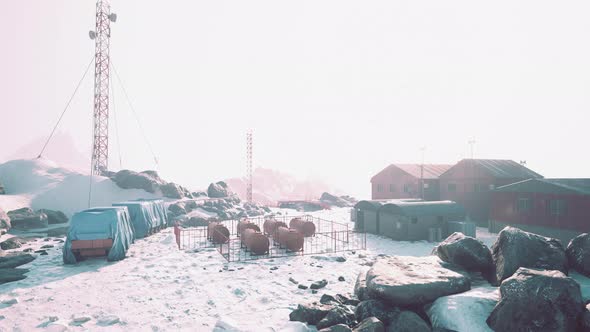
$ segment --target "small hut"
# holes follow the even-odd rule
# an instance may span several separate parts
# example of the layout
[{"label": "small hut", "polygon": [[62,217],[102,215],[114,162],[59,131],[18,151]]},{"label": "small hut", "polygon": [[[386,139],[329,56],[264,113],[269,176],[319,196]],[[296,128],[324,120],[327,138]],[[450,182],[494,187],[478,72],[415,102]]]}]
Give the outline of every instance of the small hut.
[{"label": "small hut", "polygon": [[355,222],[355,230],[362,231],[374,234],[380,234],[379,225],[379,209],[384,205],[389,203],[404,202],[417,202],[423,200],[417,199],[397,199],[395,200],[364,200],[357,203],[354,207],[351,213],[351,220]]}]

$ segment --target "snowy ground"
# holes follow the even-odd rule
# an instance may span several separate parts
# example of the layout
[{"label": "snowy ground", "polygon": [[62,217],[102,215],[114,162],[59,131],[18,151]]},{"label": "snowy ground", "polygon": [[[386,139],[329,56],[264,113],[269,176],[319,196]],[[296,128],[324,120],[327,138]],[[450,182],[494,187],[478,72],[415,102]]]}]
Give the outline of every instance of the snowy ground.
[{"label": "snowy ground", "polygon": [[[0,331],[29,331],[37,327],[44,327],[51,330],[134,331],[212,331],[217,326],[232,326],[242,331],[280,331],[288,322],[288,315],[298,304],[319,299],[322,294],[348,293],[352,291],[357,274],[369,268],[364,265],[379,254],[424,256],[430,254],[434,244],[426,242],[398,242],[372,235],[367,235],[367,251],[343,254],[348,260],[343,263],[336,262],[333,256],[302,256],[228,264],[215,249],[196,252],[178,251],[171,228],[147,238],[135,242],[124,261],[109,263],[101,259],[88,260],[75,266],[62,265],[61,244],[54,241],[39,240],[27,245],[36,248],[49,243],[57,246],[24,267],[31,269],[26,280],[0,285]],[[308,286],[314,281],[328,279],[329,285],[316,294],[298,288],[289,279],[290,277]],[[349,209],[336,209],[316,213],[323,218],[348,222]],[[478,236],[490,246],[496,236],[478,228]],[[479,291],[493,297],[488,286]],[[448,303],[462,303],[459,298]],[[589,286],[586,278],[577,276]],[[337,281],[340,276],[345,278],[344,282]],[[455,309],[459,315],[464,315],[461,310]],[[486,318],[482,314],[476,322]]]}]

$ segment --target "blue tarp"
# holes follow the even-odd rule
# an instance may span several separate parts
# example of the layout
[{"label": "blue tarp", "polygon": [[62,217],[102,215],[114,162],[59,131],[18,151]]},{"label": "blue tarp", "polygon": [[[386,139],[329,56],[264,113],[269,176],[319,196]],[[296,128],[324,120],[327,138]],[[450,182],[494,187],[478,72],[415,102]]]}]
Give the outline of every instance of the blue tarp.
[{"label": "blue tarp", "polygon": [[164,201],[161,199],[139,199],[136,201],[143,201],[150,202],[153,204],[154,214],[158,219],[158,225],[160,225],[163,227],[167,227],[168,225],[168,221],[167,210]]},{"label": "blue tarp", "polygon": [[77,213],[72,216],[67,237],[63,249],[63,261],[67,264],[75,264],[77,260],[71,249],[73,240],[89,240],[112,239],[114,243],[108,253],[107,259],[110,261],[116,261],[124,258],[128,249],[133,241],[134,237],[130,222],[130,217],[127,209],[123,207],[101,207],[85,210]]},{"label": "blue tarp", "polygon": [[112,203],[113,206],[124,206],[128,209],[135,238],[141,238],[145,237],[155,228],[161,225],[160,219],[155,212],[152,202],[146,201],[131,201],[127,202]]}]

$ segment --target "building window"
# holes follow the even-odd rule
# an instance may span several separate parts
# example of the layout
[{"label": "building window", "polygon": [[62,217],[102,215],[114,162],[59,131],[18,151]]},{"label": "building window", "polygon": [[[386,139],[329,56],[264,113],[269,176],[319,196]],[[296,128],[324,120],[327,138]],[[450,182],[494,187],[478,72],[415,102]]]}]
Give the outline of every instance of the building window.
[{"label": "building window", "polygon": [[457,189],[456,184],[452,183],[449,183],[448,186],[448,192],[456,192]]},{"label": "building window", "polygon": [[424,183],[423,186],[424,189],[428,189],[429,188],[429,184],[428,183]]},{"label": "building window", "polygon": [[411,222],[413,224],[417,224],[418,222],[418,218],[416,217],[412,217]]},{"label": "building window", "polygon": [[551,200],[549,205],[550,213],[553,216],[562,216],[566,214],[566,202],[563,200],[559,199],[557,200]]},{"label": "building window", "polygon": [[389,191],[391,192],[395,192],[395,186],[394,184],[390,184],[389,187]]},{"label": "building window", "polygon": [[517,211],[520,212],[526,212],[530,211],[531,207],[531,198],[521,197],[517,199]]},{"label": "building window", "polygon": [[378,184],[377,187],[377,192],[382,192],[383,190],[382,184]]},{"label": "building window", "polygon": [[407,184],[405,184],[404,187],[404,193],[410,193],[411,191],[411,185]]}]

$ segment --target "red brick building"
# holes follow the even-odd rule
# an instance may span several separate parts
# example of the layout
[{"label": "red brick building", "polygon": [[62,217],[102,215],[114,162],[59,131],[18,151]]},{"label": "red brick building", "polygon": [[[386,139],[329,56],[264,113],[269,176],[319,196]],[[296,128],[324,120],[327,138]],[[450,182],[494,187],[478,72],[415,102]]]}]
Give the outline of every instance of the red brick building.
[{"label": "red brick building", "polygon": [[490,216],[490,231],[497,232],[508,225],[545,236],[560,239],[565,246],[570,239],[581,233],[590,231],[590,179],[531,179],[497,188],[492,194],[492,204]]},{"label": "red brick building", "polygon": [[[432,164],[392,164],[387,167],[371,178],[372,196],[372,200],[385,199],[395,199],[422,198],[429,201],[440,200],[439,180],[439,176],[451,168],[452,165]],[[421,187],[425,190],[422,192]]]},{"label": "red brick building", "polygon": [[469,218],[478,224],[487,226],[488,222],[491,203],[491,191],[499,187],[529,179],[533,179],[542,178],[542,176],[522,165],[511,160],[469,159],[464,159],[440,175],[440,200],[451,200],[463,205]]}]

